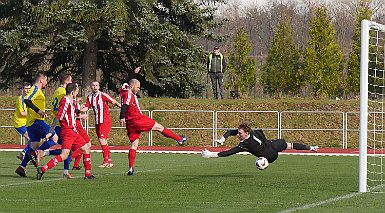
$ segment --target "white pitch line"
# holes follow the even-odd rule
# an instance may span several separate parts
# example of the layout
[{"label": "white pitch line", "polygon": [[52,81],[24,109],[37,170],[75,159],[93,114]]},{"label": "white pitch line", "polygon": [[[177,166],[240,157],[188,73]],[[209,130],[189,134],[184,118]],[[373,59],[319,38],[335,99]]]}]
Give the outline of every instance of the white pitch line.
[{"label": "white pitch line", "polygon": [[[47,179],[31,181],[26,182],[14,183],[2,185],[0,185],[0,188],[12,186],[17,186],[29,184],[38,183],[43,183],[47,182],[58,181],[63,180],[68,181],[67,179],[63,178],[55,178],[53,179]],[[153,170],[135,171],[137,173],[143,173],[148,172],[159,171],[163,169],[151,169]],[[123,172],[118,172],[120,173],[111,173],[99,175],[96,178],[98,177],[105,176],[121,174],[124,174],[128,172],[121,173]],[[74,179],[83,178],[83,176],[76,176],[78,177],[74,177]]]},{"label": "white pitch line", "polygon": [[[336,202],[342,200],[348,199],[364,194],[364,193],[359,192],[356,192],[352,193],[345,195],[332,198],[322,201],[317,202],[299,207],[289,209],[279,212],[280,213],[288,213],[300,210],[304,210],[327,204]],[[379,189],[384,187],[385,185],[379,185],[372,188],[371,189],[373,192]],[[367,193],[369,193],[368,191]]]},{"label": "white pitch line", "polygon": [[356,193],[352,193],[342,196],[340,196],[332,198],[322,201],[317,202],[310,204],[309,204],[299,207],[289,209],[279,212],[280,213],[288,213],[297,211],[301,210],[305,210],[319,206],[327,204],[336,202],[342,200],[349,199],[362,194],[364,193],[354,192]]}]

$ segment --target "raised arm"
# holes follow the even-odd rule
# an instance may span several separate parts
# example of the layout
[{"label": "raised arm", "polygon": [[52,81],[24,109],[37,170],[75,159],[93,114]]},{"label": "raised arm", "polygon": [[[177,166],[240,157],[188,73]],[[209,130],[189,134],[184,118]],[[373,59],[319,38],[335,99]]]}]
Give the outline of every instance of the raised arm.
[{"label": "raised arm", "polygon": [[232,130],[229,130],[219,139],[215,141],[220,144],[222,146],[224,142],[228,137],[237,135],[238,134],[238,130],[236,129]]}]

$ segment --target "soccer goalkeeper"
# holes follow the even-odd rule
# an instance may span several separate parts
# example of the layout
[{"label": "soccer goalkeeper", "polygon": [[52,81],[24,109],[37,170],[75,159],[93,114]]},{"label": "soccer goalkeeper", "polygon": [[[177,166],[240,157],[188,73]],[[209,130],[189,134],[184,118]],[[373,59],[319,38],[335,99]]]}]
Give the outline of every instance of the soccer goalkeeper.
[{"label": "soccer goalkeeper", "polygon": [[202,157],[205,158],[226,157],[235,154],[239,152],[246,151],[258,157],[265,157],[268,161],[270,163],[274,162],[278,157],[278,152],[289,149],[302,150],[309,150],[314,152],[318,152],[318,146],[310,146],[296,142],[292,143],[286,142],[284,139],[268,140],[261,129],[256,130],[252,130],[248,123],[243,123],[235,130],[230,130],[225,133],[217,142],[223,145],[223,143],[229,136],[233,136],[237,135],[240,141],[238,145],[228,150],[221,152],[211,152],[206,149],[202,151]]}]

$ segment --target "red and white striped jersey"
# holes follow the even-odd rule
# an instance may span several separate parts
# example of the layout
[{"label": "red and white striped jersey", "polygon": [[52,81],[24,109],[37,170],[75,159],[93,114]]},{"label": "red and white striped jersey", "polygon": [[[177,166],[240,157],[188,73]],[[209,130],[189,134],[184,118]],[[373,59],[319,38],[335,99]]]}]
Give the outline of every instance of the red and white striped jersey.
[{"label": "red and white striped jersey", "polygon": [[121,105],[125,105],[124,104],[128,105],[128,106],[125,113],[125,119],[127,120],[131,120],[137,118],[138,116],[142,116],[142,112],[141,112],[137,96],[130,91],[132,90],[123,90],[120,92],[121,100]]},{"label": "red and white striped jersey", "polygon": [[73,102],[66,96],[64,96],[61,100],[59,106],[58,112],[56,116],[57,119],[59,120],[61,128],[64,129],[72,129],[76,132],[77,132],[76,127],[76,118],[75,107],[73,106]]},{"label": "red and white striped jersey", "polygon": [[[75,108],[75,110],[81,110],[81,106],[79,102],[75,99],[73,100],[73,104]],[[84,128],[83,124],[82,123],[81,118],[77,118],[76,116],[76,125],[81,127]]]},{"label": "red and white striped jersey", "polygon": [[113,99],[107,94],[103,92],[99,91],[96,95],[92,93],[87,96],[87,100],[85,106],[89,108],[92,107],[95,117],[95,124],[107,123],[111,122],[111,119],[109,111],[108,103],[113,103],[114,99]]}]

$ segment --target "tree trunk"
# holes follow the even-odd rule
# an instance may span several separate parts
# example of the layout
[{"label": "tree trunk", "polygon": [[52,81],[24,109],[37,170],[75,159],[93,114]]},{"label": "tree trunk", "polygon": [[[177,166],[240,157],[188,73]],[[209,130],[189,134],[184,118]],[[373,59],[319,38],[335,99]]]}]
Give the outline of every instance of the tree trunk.
[{"label": "tree trunk", "polygon": [[89,86],[92,81],[96,80],[97,59],[97,54],[98,50],[97,41],[94,40],[94,35],[93,33],[88,37],[88,42],[85,47],[84,54],[83,62],[82,81],[82,88],[81,93],[82,96],[86,95],[90,92],[90,88]]}]

